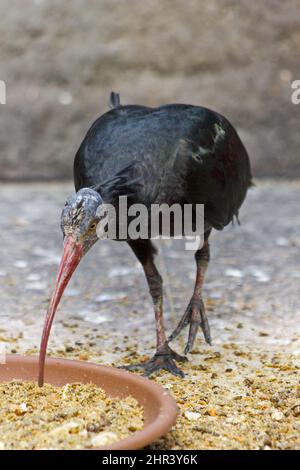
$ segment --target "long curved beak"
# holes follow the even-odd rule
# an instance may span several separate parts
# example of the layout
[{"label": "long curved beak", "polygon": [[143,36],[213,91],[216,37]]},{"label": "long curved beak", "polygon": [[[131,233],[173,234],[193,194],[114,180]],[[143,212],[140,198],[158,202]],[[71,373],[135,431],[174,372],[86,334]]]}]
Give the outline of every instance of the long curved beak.
[{"label": "long curved beak", "polygon": [[77,243],[70,235],[64,239],[64,249],[55,285],[55,288],[49,305],[47,313],[45,318],[43,331],[40,348],[39,359],[39,369],[38,382],[39,386],[43,386],[44,380],[44,369],[46,352],[48,340],[53,320],[61,298],[68,283],[71,277],[79,263],[83,255],[83,249],[81,244]]}]

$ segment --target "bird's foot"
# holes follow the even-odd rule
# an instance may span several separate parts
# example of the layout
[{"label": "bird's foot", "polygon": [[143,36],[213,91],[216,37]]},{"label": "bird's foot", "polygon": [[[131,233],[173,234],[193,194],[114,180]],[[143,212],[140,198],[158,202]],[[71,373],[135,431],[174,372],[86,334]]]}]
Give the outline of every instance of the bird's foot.
[{"label": "bird's foot", "polygon": [[192,298],[183,316],[178,325],[169,338],[168,341],[171,341],[177,337],[184,327],[185,328],[190,323],[188,339],[186,346],[184,350],[184,354],[187,354],[192,348],[194,344],[199,327],[200,326],[203,332],[206,342],[211,345],[210,329],[207,317],[205,311],[203,300],[199,298],[192,297]]},{"label": "bird's foot", "polygon": [[166,342],[165,345],[157,351],[153,357],[150,360],[143,363],[130,365],[120,367],[129,370],[143,370],[144,372],[143,376],[149,377],[152,374],[161,370],[166,370],[176,376],[184,378],[184,374],[177,366],[175,361],[180,362],[185,362],[188,360],[185,356],[181,356],[170,348]]}]

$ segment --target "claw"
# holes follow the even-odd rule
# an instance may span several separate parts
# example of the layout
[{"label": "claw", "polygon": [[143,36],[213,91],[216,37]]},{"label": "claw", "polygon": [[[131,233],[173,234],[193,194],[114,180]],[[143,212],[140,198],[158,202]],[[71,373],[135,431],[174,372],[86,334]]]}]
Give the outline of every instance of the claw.
[{"label": "claw", "polygon": [[173,359],[178,362],[185,363],[183,362],[188,362],[188,358],[185,356],[180,355],[174,351],[172,350],[171,349],[172,353],[171,355],[172,359]]},{"label": "claw", "polygon": [[163,351],[159,351],[148,361],[144,363],[137,364],[119,367],[128,370],[144,370],[143,376],[148,377],[154,373],[162,370],[166,370],[172,374],[183,378],[184,374],[176,365],[175,361],[180,362],[186,362],[188,359],[185,357],[178,354],[174,351],[167,345],[165,345]]},{"label": "claw", "polygon": [[202,321],[200,326],[201,326],[204,336],[206,342],[207,342],[211,347],[212,343],[210,332],[210,329],[207,317],[205,316],[207,315],[202,316],[201,314],[201,317]]},{"label": "claw", "polygon": [[202,299],[198,299],[192,298],[185,312],[178,325],[170,336],[168,340],[169,342],[176,338],[183,329],[189,324],[190,324],[188,339],[188,341],[184,350],[184,354],[187,354],[192,348],[194,344],[199,327],[200,326],[203,332],[204,337],[206,342],[211,346],[211,340],[210,329],[207,317],[205,312],[205,308]]},{"label": "claw", "polygon": [[[195,319],[192,318],[189,331],[188,341],[184,350],[184,354],[187,354],[193,347],[196,337],[199,327],[199,320]],[[194,316],[193,314],[192,317]]]},{"label": "claw", "polygon": [[122,369],[130,371],[139,370],[143,370],[145,368],[145,364],[147,363],[137,363],[139,364],[127,365],[122,365],[117,367],[120,369]]},{"label": "claw", "polygon": [[179,323],[168,339],[169,342],[176,338],[184,328],[188,325],[190,321],[189,316],[189,310],[190,306],[189,305],[185,313],[181,319]]},{"label": "claw", "polygon": [[172,374],[183,378],[184,377],[184,373],[177,367],[174,361],[171,357],[167,357],[162,361],[158,360],[158,358],[163,356],[157,356],[157,358],[156,359],[154,355],[154,360],[152,365],[148,368],[146,368],[144,373],[143,376],[148,377],[155,372],[156,372],[163,369],[168,371]]},{"label": "claw", "polygon": [[168,340],[169,342],[173,340],[180,334],[181,330],[185,328],[187,326],[188,322],[185,318],[185,314],[180,321],[178,325],[169,337]]}]

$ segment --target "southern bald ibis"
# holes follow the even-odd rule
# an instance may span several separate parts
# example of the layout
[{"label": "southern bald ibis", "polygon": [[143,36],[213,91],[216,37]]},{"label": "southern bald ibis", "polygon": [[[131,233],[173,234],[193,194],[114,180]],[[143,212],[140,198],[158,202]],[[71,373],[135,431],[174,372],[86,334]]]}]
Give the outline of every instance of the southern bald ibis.
[{"label": "southern bald ibis", "polygon": [[46,315],[40,350],[39,375],[39,385],[43,384],[46,349],[53,318],[62,295],[75,269],[82,258],[98,239],[96,231],[98,221],[97,209],[105,201],[117,206],[120,195],[127,195],[130,201],[142,203],[148,207],[154,203],[205,204],[204,244],[195,252],[196,268],[196,278],[193,295],[181,320],[171,335],[167,339],[163,318],[163,290],[162,279],[154,263],[155,249],[150,239],[127,239],[128,243],[143,267],[154,305],[157,339],[156,353],[150,361],[129,368],[141,368],[147,376],[163,368],[178,376],[184,375],[175,362],[187,360],[170,348],[169,343],[189,324],[188,340],[184,352],[188,353],[193,346],[199,326],[201,327],[206,341],[211,342],[210,331],[202,297],[203,283],[209,260],[209,236],[212,229],[221,230],[237,216],[251,182],[251,170],[248,155],[236,131],[226,118],[216,112],[203,107],[181,104],[172,104],[154,108],[137,105],[121,106],[118,94],[112,93],[110,100],[111,109],[96,120],[87,133],[76,155],[74,163],[74,180],[76,193],[66,203],[61,215],[61,227],[64,238],[64,250],[54,292]]}]

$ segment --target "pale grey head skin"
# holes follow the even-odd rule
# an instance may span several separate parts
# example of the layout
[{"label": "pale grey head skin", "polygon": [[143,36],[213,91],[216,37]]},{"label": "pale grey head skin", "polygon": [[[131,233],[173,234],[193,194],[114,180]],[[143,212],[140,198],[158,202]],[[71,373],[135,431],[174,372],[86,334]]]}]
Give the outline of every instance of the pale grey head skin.
[{"label": "pale grey head skin", "polygon": [[99,220],[96,213],[98,208],[102,203],[103,201],[100,195],[92,189],[88,188],[83,188],[67,200],[61,215],[61,228],[64,236],[71,236],[75,242],[81,245],[83,249],[84,255],[98,239],[96,231]]}]

